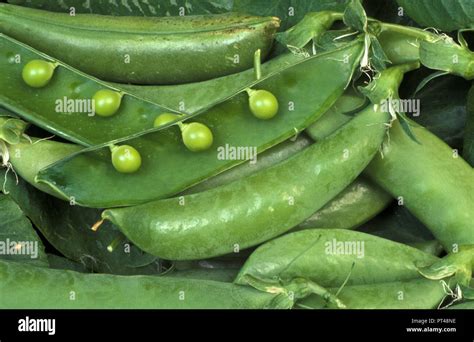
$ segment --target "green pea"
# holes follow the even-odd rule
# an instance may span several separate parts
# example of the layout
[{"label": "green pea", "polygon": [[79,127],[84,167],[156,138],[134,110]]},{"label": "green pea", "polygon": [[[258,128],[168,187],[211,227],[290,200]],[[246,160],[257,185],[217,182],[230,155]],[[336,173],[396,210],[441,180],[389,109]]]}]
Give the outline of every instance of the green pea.
[{"label": "green pea", "polygon": [[163,113],[156,117],[156,118],[154,122],[154,126],[155,128],[163,126],[167,124],[176,120],[179,116],[180,115],[169,113]]},{"label": "green pea", "polygon": [[213,136],[212,132],[208,127],[203,124],[196,122],[191,123],[183,125],[182,132],[182,136],[183,142],[187,148],[191,151],[195,152],[202,151],[206,150],[210,148],[213,142]]},{"label": "green pea", "polygon": [[134,148],[128,145],[124,145],[117,147],[112,148],[112,163],[114,167],[118,172],[123,173],[132,173],[136,172],[140,169],[142,161],[139,152]]},{"label": "green pea", "polygon": [[277,114],[279,106],[277,98],[270,92],[265,90],[251,90],[249,97],[249,103],[250,109],[254,116],[260,119],[267,120],[273,118]]},{"label": "green pea", "polygon": [[50,81],[53,76],[55,68],[56,67],[53,63],[42,60],[32,60],[25,65],[22,72],[22,77],[25,83],[31,87],[37,88],[41,88],[46,86]]},{"label": "green pea", "polygon": [[114,115],[118,110],[120,108],[122,95],[120,93],[107,89],[97,91],[93,97],[93,100],[95,104],[95,113],[100,116],[107,117]]}]

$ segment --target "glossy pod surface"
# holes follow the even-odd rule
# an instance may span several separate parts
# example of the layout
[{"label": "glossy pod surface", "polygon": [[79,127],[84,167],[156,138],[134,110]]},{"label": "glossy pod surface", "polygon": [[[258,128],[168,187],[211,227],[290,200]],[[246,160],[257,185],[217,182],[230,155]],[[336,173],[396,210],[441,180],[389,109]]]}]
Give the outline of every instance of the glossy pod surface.
[{"label": "glossy pod surface", "polygon": [[[290,300],[279,301],[277,296],[260,292],[249,288],[215,281],[194,280],[151,276],[122,276],[98,274],[88,274],[35,267],[13,262],[0,261],[0,307],[12,309],[28,308],[43,309],[119,309],[123,308],[152,309],[220,309],[282,308],[280,305],[287,308],[291,306]],[[74,293],[73,300],[70,293]]]},{"label": "glossy pod surface", "polygon": [[412,129],[419,143],[413,141],[404,131],[396,120],[389,132],[391,141],[384,143],[384,158],[376,156],[365,172],[378,184],[397,198],[401,196],[406,207],[423,223],[431,230],[433,234],[442,244],[446,251],[451,251],[462,245],[474,245],[474,170],[456,152],[434,135],[424,128],[413,123]]},{"label": "glossy pod surface", "polygon": [[315,282],[324,287],[340,287],[347,279],[347,285],[371,284],[407,280],[420,277],[416,263],[423,265],[430,265],[440,259],[408,246],[360,232],[334,229],[310,229],[292,233],[266,243],[255,250],[243,266],[235,281],[239,284],[247,284],[245,276],[251,276],[259,279],[277,281],[291,281],[296,278],[304,278]]},{"label": "glossy pod surface", "polygon": [[260,49],[264,58],[271,48],[274,34],[279,26],[279,19],[272,17],[259,17],[235,14],[154,18],[106,16],[83,14],[72,16],[67,13],[54,13],[5,4],[0,4],[0,31],[24,42],[81,70],[104,80],[126,83],[149,84],[161,84],[184,83],[208,79],[248,69],[253,65],[254,52]]},{"label": "glossy pod surface", "polygon": [[[262,75],[262,79],[255,84],[256,88],[269,90],[277,97],[280,104],[280,111],[272,120],[260,120],[254,117],[248,107],[248,94],[241,93],[195,118],[212,130],[214,138],[213,146],[208,150],[197,153],[191,152],[183,145],[179,128],[175,126],[166,126],[161,130],[136,136],[119,142],[134,147],[142,155],[142,168],[134,174],[119,174],[110,163],[109,145],[101,145],[71,156],[41,171],[37,177],[37,181],[47,184],[67,198],[73,196],[80,205],[103,208],[138,204],[161,198],[170,197],[199,182],[245,161],[245,158],[236,158],[227,153],[228,148],[254,148],[258,154],[293,136],[313,122],[332,105],[343,91],[359,61],[362,51],[362,44],[357,41],[340,49],[314,56],[290,65],[284,69],[269,75]],[[327,73],[327,69],[337,69],[337,72]]]},{"label": "glossy pod surface", "polygon": [[365,167],[376,152],[382,141],[385,131],[384,122],[389,119],[386,114],[375,111],[371,105],[348,124],[323,141],[308,148],[281,163],[246,178],[208,191],[181,197],[152,202],[142,205],[128,208],[105,210],[102,217],[111,221],[134,243],[145,251],[163,258],[172,260],[199,259],[231,253],[263,242],[284,232],[300,223],[324,205],[352,182]]}]

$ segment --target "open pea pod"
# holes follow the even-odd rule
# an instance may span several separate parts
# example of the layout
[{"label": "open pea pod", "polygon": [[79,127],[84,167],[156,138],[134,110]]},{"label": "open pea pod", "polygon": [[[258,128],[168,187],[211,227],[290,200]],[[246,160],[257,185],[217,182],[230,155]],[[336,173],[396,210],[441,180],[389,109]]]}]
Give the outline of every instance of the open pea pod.
[{"label": "open pea pod", "polygon": [[[20,42],[0,33],[0,71],[2,75],[0,82],[0,105],[17,114],[31,123],[71,141],[87,146],[101,143],[148,129],[153,127],[153,121],[160,113],[173,111],[158,105],[141,99],[135,96],[124,92],[62,63]],[[30,87],[22,78],[22,74],[27,63],[34,60],[39,60],[51,63],[55,66],[50,82],[41,88]],[[119,108],[115,115],[104,117],[97,115],[92,107],[92,99],[97,92],[104,89],[109,89],[122,95]]]},{"label": "open pea pod", "polygon": [[[245,161],[229,157],[226,153],[226,149],[234,147],[254,148],[260,153],[298,133],[317,119],[333,104],[342,93],[350,80],[363,52],[362,43],[357,40],[339,49],[308,58],[270,75],[265,75],[255,83],[255,88],[268,90],[274,94],[278,100],[280,109],[277,115],[270,120],[258,120],[249,110],[247,94],[241,93],[199,115],[199,121],[209,127],[213,131],[214,139],[212,147],[208,150],[197,153],[190,151],[183,145],[178,127],[171,124],[152,132],[146,132],[83,150],[44,169],[37,174],[36,181],[48,185],[63,198],[73,197],[78,204],[91,207],[108,207],[133,205],[171,196],[199,182]],[[126,143],[139,151],[142,159],[142,167],[135,174],[122,174],[117,172],[111,164],[109,147],[110,143],[119,144]]]}]

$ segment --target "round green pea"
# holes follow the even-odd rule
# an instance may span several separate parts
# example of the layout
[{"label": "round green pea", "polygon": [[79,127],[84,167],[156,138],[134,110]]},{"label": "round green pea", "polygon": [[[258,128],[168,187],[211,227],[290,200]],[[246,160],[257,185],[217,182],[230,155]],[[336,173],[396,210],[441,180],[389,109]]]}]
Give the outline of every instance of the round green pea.
[{"label": "round green pea", "polygon": [[139,170],[141,166],[142,162],[140,154],[136,149],[131,146],[127,145],[121,145],[123,146],[114,147],[112,150],[112,163],[114,167],[118,172],[123,173],[133,173]]},{"label": "round green pea", "polygon": [[22,77],[25,83],[31,87],[37,88],[41,88],[47,85],[50,81],[53,76],[55,68],[55,64],[42,60],[32,60],[25,65],[22,71]]},{"label": "round green pea", "polygon": [[203,124],[197,122],[193,122],[185,125],[182,129],[182,136],[183,142],[187,148],[191,151],[196,152],[206,150],[212,145],[213,141],[213,136],[212,132],[208,127]]},{"label": "round green pea", "polygon": [[95,113],[100,116],[106,117],[114,115],[118,110],[120,108],[122,95],[120,93],[107,89],[102,89],[95,93],[93,97],[93,100],[95,104]]},{"label": "round green pea", "polygon": [[250,94],[249,99],[249,105],[250,109],[254,116],[260,119],[267,120],[273,118],[277,114],[279,106],[277,98],[270,92],[265,90],[255,90]]}]

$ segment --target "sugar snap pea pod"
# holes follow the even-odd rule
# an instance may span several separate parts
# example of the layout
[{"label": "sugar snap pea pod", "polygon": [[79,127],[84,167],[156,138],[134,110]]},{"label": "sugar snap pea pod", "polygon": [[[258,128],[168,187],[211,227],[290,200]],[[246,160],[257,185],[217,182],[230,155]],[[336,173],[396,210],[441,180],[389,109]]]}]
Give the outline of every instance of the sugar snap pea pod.
[{"label": "sugar snap pea pod", "polygon": [[87,274],[70,271],[55,270],[35,267],[0,260],[0,307],[4,309],[23,308],[48,309],[130,309],[134,308],[141,309],[151,308],[156,309],[238,309],[267,308],[288,308],[292,307],[292,301],[284,294],[266,294],[244,286],[240,286],[222,282],[149,276],[122,276],[99,274]]},{"label": "sugar snap pea pod", "polygon": [[239,284],[248,284],[248,276],[266,281],[282,282],[286,283],[301,277],[325,287],[339,287],[347,281],[347,285],[358,285],[391,282],[421,278],[416,264],[425,265],[430,265],[439,260],[437,257],[405,245],[360,232],[336,229],[308,229],[285,235],[264,244],[255,250],[241,269],[235,281]]},{"label": "sugar snap pea pod", "polygon": [[[334,294],[338,293],[338,298],[345,304],[347,309],[436,309],[442,303],[444,298],[449,296],[450,290],[448,285],[444,285],[442,281],[423,279],[412,280],[373,284],[346,286],[339,291],[339,287],[328,290]],[[327,303],[320,297],[312,295],[297,302],[296,307],[315,309],[330,308],[336,308],[331,303]]]},{"label": "sugar snap pea pod", "polygon": [[272,167],[259,172],[251,176],[208,191],[181,197],[156,201],[134,207],[105,210],[102,217],[115,223],[129,239],[143,250],[166,259],[176,260],[191,259],[201,259],[231,253],[237,248],[242,249],[258,244],[283,233],[301,222],[324,205],[352,182],[363,169],[379,148],[386,129],[387,115],[369,106],[351,121],[326,139],[305,149],[292,157]]},{"label": "sugar snap pea pod", "polygon": [[0,30],[7,35],[24,42],[87,73],[104,80],[126,83],[147,84],[169,84],[184,83],[209,79],[251,68],[253,61],[254,52],[260,48],[263,59],[271,49],[274,34],[278,28],[280,20],[275,17],[259,17],[232,13],[219,15],[148,18],[109,16],[102,16],[87,14],[72,16],[68,13],[55,13],[0,3]]},{"label": "sugar snap pea pod", "polygon": [[[369,166],[366,171],[369,177],[395,197],[401,197],[405,205],[434,235],[443,245],[447,251],[456,251],[461,245],[474,245],[474,190],[474,170],[447,145],[424,128],[412,122],[411,128],[419,143],[411,139],[404,131],[399,122],[395,120],[389,132],[390,141],[384,141],[384,157],[376,156]],[[453,200],[457,202],[453,205]]]},{"label": "sugar snap pea pod", "polygon": [[[214,143],[209,150],[196,153],[188,151],[182,143],[179,128],[174,125],[167,126],[158,131],[138,134],[123,140],[116,140],[112,143],[129,145],[140,151],[142,158],[142,167],[137,173],[124,175],[117,172],[110,163],[109,143],[86,149],[59,162],[39,172],[35,180],[49,185],[66,197],[73,196],[78,204],[86,206],[103,208],[138,204],[174,195],[199,182],[245,161],[226,153],[226,146],[255,149],[259,153],[293,136],[315,120],[335,102],[349,82],[362,54],[362,43],[357,40],[339,49],[308,58],[270,75],[262,75],[261,79],[255,83],[255,88],[269,90],[277,97],[280,107],[278,115],[270,120],[260,120],[254,117],[249,109],[247,94],[241,93],[206,112],[199,115],[199,121],[211,129],[214,136]],[[331,74],[326,70],[335,70]]]}]

